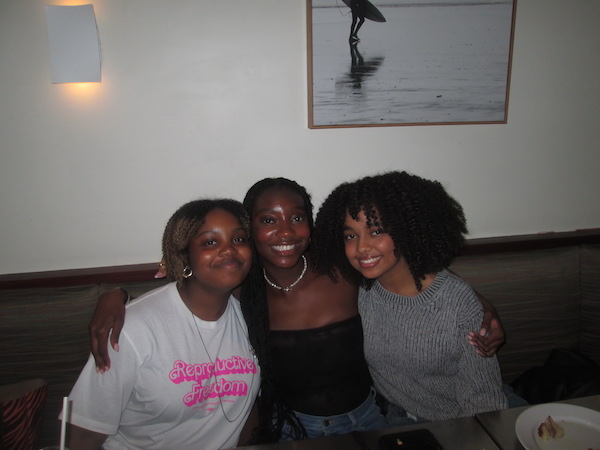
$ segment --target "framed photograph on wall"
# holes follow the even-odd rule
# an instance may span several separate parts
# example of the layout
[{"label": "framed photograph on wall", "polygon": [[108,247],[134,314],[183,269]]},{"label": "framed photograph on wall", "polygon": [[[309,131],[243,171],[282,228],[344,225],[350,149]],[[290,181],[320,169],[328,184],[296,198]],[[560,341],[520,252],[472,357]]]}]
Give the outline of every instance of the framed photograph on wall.
[{"label": "framed photograph on wall", "polygon": [[308,76],[309,128],[320,128],[419,125],[484,124],[501,124],[507,122],[512,47],[516,7],[516,0],[307,0],[308,34]]}]

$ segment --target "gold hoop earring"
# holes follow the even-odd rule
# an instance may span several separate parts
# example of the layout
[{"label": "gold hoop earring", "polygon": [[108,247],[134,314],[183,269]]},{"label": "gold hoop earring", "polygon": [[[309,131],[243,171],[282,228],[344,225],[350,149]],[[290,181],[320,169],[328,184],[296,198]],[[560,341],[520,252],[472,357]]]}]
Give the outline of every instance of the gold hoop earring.
[{"label": "gold hoop earring", "polygon": [[183,276],[185,279],[189,278],[193,275],[193,271],[192,270],[189,266],[185,266],[185,267],[183,270]]}]

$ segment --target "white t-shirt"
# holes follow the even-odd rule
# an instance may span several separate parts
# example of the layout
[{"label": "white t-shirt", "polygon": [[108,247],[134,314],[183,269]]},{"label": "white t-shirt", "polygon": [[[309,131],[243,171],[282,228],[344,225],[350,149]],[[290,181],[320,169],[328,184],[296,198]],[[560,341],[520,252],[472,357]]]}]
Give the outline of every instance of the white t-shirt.
[{"label": "white t-shirt", "polygon": [[246,323],[243,318],[238,300],[231,296],[224,315],[214,322],[206,322],[194,316],[184,304],[174,282],[146,294],[128,305],[126,318],[119,344],[119,353],[110,349],[111,369],[103,374],[97,374],[91,355],[69,397],[72,406],[69,422],[82,428],[109,435],[104,445],[104,449],[184,449],[207,450],[236,447],[241,431],[256,397],[260,383],[260,370],[248,339]]}]

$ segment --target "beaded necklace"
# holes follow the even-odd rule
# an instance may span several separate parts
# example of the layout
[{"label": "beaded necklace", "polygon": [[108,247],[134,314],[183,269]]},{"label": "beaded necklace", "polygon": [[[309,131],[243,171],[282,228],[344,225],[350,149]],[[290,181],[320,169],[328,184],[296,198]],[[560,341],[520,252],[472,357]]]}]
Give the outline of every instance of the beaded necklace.
[{"label": "beaded necklace", "polygon": [[303,265],[303,269],[300,275],[293,283],[286,287],[282,287],[278,285],[271,281],[268,277],[265,269],[263,267],[263,276],[265,280],[269,285],[278,290],[283,290],[284,292],[288,292],[291,290],[301,281],[305,274],[307,269],[307,262],[306,257],[302,254]]}]

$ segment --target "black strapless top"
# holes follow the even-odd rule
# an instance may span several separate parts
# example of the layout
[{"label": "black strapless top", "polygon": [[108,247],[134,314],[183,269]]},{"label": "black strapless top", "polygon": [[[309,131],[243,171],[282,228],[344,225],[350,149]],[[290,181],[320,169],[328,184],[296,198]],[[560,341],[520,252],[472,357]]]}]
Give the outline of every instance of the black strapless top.
[{"label": "black strapless top", "polygon": [[370,393],[371,380],[363,350],[363,330],[359,315],[352,318],[319,328],[300,330],[271,330],[270,335],[270,349],[273,369],[285,401],[293,410],[307,414],[322,416],[336,415],[350,411],[361,405]]}]

